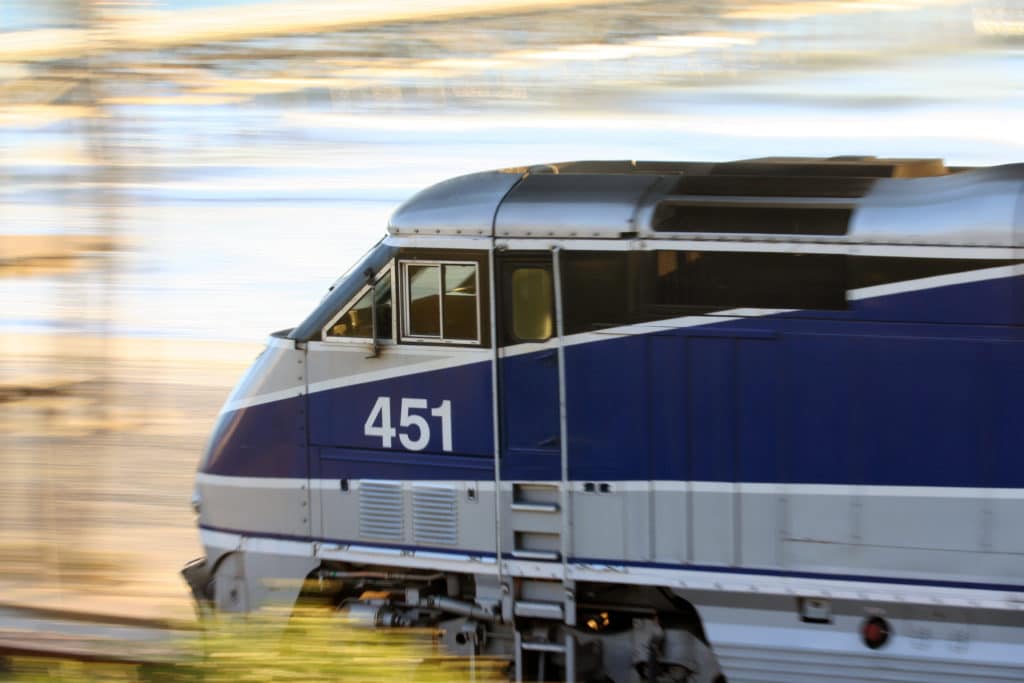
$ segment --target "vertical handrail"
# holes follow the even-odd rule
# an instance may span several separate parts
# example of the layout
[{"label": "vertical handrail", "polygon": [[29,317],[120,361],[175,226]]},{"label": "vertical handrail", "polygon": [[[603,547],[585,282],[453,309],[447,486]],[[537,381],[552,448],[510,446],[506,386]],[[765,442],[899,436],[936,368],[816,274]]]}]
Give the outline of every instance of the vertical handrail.
[{"label": "vertical handrail", "polygon": [[495,251],[496,245],[492,230],[492,238],[488,254],[489,280],[490,341],[493,350],[491,367],[492,421],[494,463],[495,541],[497,577],[500,586],[504,586],[503,575],[502,544],[501,477],[500,469],[501,461],[500,413],[499,388],[499,341],[497,333],[497,308],[496,301],[498,294]]},{"label": "vertical handrail", "polygon": [[[563,622],[569,626],[576,625],[574,589],[569,578],[569,556],[571,547],[572,515],[570,504],[567,413],[566,369],[564,335],[564,313],[560,258],[560,248],[556,245],[552,250],[552,272],[554,283],[558,368],[560,445],[561,469],[560,496],[561,518],[561,536],[560,541],[562,569],[562,580],[565,597],[563,601]],[[564,670],[567,683],[576,681],[575,652],[575,640],[571,630],[566,629],[564,637]]]},{"label": "vertical handrail", "polygon": [[559,411],[561,469],[560,474],[560,502],[562,522],[561,537],[561,554],[563,569],[563,581],[568,580],[568,560],[572,527],[570,506],[567,414],[563,310],[562,291],[560,269],[560,247],[554,246],[552,250],[552,272],[554,283],[555,315],[557,342]]}]

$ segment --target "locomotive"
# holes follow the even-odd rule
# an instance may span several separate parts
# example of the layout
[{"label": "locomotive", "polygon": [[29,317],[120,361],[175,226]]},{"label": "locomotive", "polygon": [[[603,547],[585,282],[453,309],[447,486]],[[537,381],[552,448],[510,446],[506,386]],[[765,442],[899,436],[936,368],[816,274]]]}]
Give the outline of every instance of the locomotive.
[{"label": "locomotive", "polygon": [[617,681],[831,681],[967,681],[1018,680],[1024,670],[1024,291],[1024,164],[981,168],[948,167],[938,159],[776,157],[730,162],[579,161],[477,173],[442,182],[413,196],[393,213],[386,236],[332,286],[319,305],[295,328],[277,332],[225,403],[199,467],[193,502],[206,555],[183,570],[199,602],[219,611],[244,611],[295,603],[301,591],[321,591],[345,616],[378,627],[433,626],[456,655],[508,657],[516,680]]}]

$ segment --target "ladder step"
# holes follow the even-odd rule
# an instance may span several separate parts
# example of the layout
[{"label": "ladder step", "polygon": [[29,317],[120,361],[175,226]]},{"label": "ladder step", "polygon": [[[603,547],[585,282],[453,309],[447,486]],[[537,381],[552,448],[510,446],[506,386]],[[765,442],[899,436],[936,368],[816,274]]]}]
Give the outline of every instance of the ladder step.
[{"label": "ladder step", "polygon": [[513,502],[510,506],[511,510],[518,511],[540,512],[549,513],[557,513],[560,509],[558,504],[554,503],[539,503]]},{"label": "ladder step", "polygon": [[565,645],[555,643],[537,642],[533,642],[525,640],[521,642],[521,649],[525,651],[530,651],[556,653],[563,653],[567,651]]},{"label": "ladder step", "polygon": [[563,606],[558,603],[527,601],[517,601],[514,606],[514,615],[518,617],[538,618],[562,621],[564,614]]},{"label": "ladder step", "polygon": [[549,505],[558,503],[561,489],[559,482],[536,482],[534,483],[514,483],[512,487],[512,504],[534,504]]},{"label": "ladder step", "polygon": [[557,561],[561,558],[559,552],[550,551],[528,550],[513,550],[511,554],[514,558],[519,559],[545,561]]}]

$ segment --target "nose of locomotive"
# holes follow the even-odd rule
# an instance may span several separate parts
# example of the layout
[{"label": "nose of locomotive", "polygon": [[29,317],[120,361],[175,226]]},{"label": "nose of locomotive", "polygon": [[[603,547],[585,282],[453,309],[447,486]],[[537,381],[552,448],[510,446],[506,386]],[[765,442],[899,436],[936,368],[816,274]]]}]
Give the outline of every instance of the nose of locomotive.
[{"label": "nose of locomotive", "polygon": [[305,386],[301,379],[304,351],[296,348],[293,340],[283,337],[272,337],[269,343],[240,381],[221,409],[199,466],[200,483],[204,475],[235,477],[307,477],[304,439],[295,438],[304,426],[303,410],[305,399]]},{"label": "nose of locomotive", "polygon": [[229,405],[233,402],[229,399],[218,415],[201,456],[198,469],[199,473],[211,473],[218,468],[218,462],[222,457],[225,451],[234,448],[232,441],[233,426],[240,416],[237,410],[230,410]]},{"label": "nose of locomotive", "polygon": [[249,530],[247,512],[249,502],[265,503],[261,497],[267,489],[261,484],[277,477],[308,478],[305,451],[305,438],[296,438],[299,425],[304,425],[305,386],[295,380],[302,375],[295,369],[304,362],[302,349],[296,349],[293,340],[275,335],[240,380],[226,401],[216,419],[200,460],[191,499],[207,556],[189,563],[182,572],[199,605],[206,604],[211,598],[211,568],[230,550],[217,536],[220,531],[234,529]]}]

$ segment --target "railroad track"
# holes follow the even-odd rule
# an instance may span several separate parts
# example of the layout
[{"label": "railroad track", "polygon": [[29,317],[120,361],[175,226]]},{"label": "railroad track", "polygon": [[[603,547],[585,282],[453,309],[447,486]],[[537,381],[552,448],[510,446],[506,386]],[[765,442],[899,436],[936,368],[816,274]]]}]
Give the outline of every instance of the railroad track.
[{"label": "railroad track", "polygon": [[[285,656],[276,651],[282,631],[270,636],[256,628],[253,641],[227,622],[207,633],[200,624],[154,619],[143,619],[0,603],[0,681],[79,680],[123,680],[198,683],[212,674],[215,680],[229,680],[242,675],[261,677],[291,673],[294,680],[329,679],[340,681],[369,681],[409,678],[426,681],[464,680],[482,683],[508,680],[509,657],[482,656],[474,657],[448,655],[427,644],[432,638],[422,630],[401,631],[353,628],[339,632],[337,621],[321,620],[301,638],[314,640],[304,654]],[[340,636],[340,642],[331,639],[332,634]],[[397,634],[399,642],[390,642]]]},{"label": "railroad track", "polygon": [[171,664],[197,652],[198,626],[190,623],[126,617],[49,608],[42,608],[0,603],[0,658],[26,657],[63,659],[86,662],[132,664]]}]

